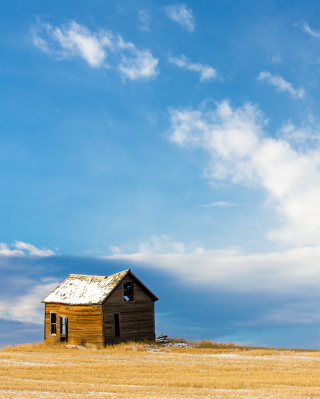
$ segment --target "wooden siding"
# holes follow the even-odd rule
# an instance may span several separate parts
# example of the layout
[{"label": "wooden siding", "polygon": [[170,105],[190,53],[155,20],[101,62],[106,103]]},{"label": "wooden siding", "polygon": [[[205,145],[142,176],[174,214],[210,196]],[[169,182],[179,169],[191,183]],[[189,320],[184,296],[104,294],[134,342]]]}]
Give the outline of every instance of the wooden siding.
[{"label": "wooden siding", "polygon": [[[54,342],[60,341],[60,316],[68,317],[68,337],[70,342],[79,343],[90,343],[99,346],[103,346],[102,323],[101,305],[75,305],[53,304],[46,304],[45,309],[45,340],[53,343]],[[50,326],[50,312],[57,312],[57,330],[56,335],[51,335]]]},{"label": "wooden siding", "polygon": [[[154,311],[154,302],[137,283],[133,278],[126,277],[105,302],[102,307],[103,311],[104,344],[108,344],[132,340],[153,340],[155,332]],[[123,296],[123,282],[132,280],[134,283],[134,301],[124,301]],[[118,312],[120,319],[120,337],[115,337],[114,320],[114,314]]]}]

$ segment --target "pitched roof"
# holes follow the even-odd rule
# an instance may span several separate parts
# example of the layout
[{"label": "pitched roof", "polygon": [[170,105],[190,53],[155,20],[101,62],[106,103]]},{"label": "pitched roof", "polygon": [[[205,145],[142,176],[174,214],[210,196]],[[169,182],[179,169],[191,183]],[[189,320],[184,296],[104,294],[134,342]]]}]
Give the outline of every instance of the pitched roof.
[{"label": "pitched roof", "polygon": [[77,305],[97,304],[101,304],[106,298],[118,285],[126,276],[130,271],[130,269],[108,276],[99,276],[85,275],[71,274],[57,287],[41,302],[46,303],[59,303]]}]

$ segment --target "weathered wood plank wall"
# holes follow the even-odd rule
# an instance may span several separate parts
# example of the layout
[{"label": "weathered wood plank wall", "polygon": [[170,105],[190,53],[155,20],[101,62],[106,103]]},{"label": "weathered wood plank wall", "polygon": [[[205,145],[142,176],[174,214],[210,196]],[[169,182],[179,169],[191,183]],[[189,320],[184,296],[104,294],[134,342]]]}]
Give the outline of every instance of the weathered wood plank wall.
[{"label": "weathered wood plank wall", "polygon": [[[55,342],[60,340],[60,316],[68,317],[68,336],[71,341],[82,343],[91,343],[99,346],[103,346],[102,320],[101,305],[74,305],[52,304],[46,304],[45,313],[45,339],[49,342]],[[50,312],[57,312],[57,330],[56,335],[51,335],[50,326]]]},{"label": "weathered wood plank wall", "polygon": [[[123,296],[123,286],[122,282],[105,302],[103,305],[103,317],[104,345],[131,340],[153,340],[155,333],[154,308],[154,302],[140,287],[134,280],[128,277],[123,281],[134,281],[134,301],[124,301]],[[120,337],[115,337],[114,318],[114,313],[119,313],[120,317]]]}]

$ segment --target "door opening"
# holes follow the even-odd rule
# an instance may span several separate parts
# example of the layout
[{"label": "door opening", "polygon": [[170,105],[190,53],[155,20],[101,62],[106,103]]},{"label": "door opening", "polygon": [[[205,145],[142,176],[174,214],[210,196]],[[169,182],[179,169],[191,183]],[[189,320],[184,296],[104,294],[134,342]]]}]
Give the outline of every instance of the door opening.
[{"label": "door opening", "polygon": [[120,317],[119,313],[115,313],[117,314],[114,314],[114,327],[115,337],[120,337]]}]

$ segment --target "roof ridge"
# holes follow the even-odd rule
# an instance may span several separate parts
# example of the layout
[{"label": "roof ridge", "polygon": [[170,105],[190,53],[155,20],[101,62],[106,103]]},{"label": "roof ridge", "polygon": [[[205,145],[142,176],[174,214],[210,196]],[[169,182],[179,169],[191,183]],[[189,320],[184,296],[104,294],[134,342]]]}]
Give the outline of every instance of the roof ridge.
[{"label": "roof ridge", "polygon": [[73,277],[96,277],[107,278],[130,271],[130,269],[126,269],[126,270],[120,272],[105,276],[101,275],[94,275],[78,274],[68,274],[70,275],[66,278]]}]

